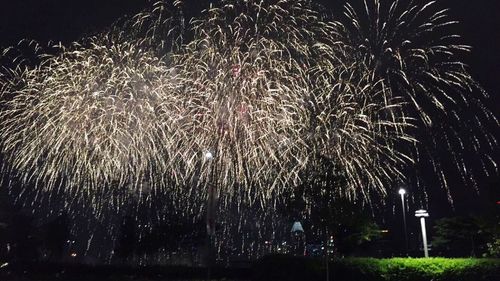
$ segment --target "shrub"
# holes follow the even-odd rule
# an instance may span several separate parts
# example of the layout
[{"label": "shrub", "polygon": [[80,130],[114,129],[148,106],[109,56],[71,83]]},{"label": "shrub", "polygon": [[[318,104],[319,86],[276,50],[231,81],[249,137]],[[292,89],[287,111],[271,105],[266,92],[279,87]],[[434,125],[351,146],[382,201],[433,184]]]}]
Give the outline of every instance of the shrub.
[{"label": "shrub", "polygon": [[[330,280],[341,281],[453,281],[495,281],[500,280],[500,259],[459,259],[437,258],[396,258],[386,259],[364,258],[346,258],[336,260],[330,263]],[[291,257],[267,257],[254,265],[254,280],[284,280],[288,281],[299,280],[325,280],[326,274],[326,267],[323,260]]]},{"label": "shrub", "polygon": [[495,238],[492,242],[488,243],[487,244],[487,253],[485,253],[485,256],[488,257],[500,258],[500,238]]}]

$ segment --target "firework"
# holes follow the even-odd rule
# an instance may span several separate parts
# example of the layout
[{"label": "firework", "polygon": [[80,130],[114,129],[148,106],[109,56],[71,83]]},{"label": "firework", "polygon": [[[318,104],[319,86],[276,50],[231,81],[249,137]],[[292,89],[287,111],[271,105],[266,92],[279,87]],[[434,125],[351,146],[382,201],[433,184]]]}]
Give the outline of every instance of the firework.
[{"label": "firework", "polygon": [[[384,196],[393,182],[410,180],[407,172],[427,157],[446,188],[445,172],[441,164],[445,159],[435,153],[440,142],[466,182],[473,182],[473,173],[486,172],[497,163],[483,150],[496,148],[496,140],[484,129],[485,120],[498,126],[498,122],[482,103],[485,94],[473,80],[460,57],[471,49],[461,44],[458,36],[449,32],[454,24],[434,2],[418,4],[412,1],[364,1],[359,9],[347,4],[343,18],[333,19],[319,7],[306,0],[232,0],[212,6],[187,25],[184,20],[181,2],[159,2],[137,16],[117,22],[109,31],[66,47],[58,46],[46,56],[36,44],[32,56],[0,71],[0,147],[3,157],[3,171],[37,193],[57,191],[65,205],[87,203],[99,218],[105,209],[123,210],[128,213],[145,213],[149,221],[141,224],[167,223],[166,214],[187,215],[194,222],[207,212],[206,199],[212,189],[219,201],[218,211],[222,227],[217,231],[218,245],[252,255],[258,247],[255,240],[281,233],[286,219],[276,218],[276,212],[294,196],[303,197],[305,209],[300,211],[306,218],[314,216],[315,201],[330,206],[338,196],[367,201],[375,194]],[[464,150],[480,156],[481,168],[472,170],[465,164]],[[468,106],[478,109],[475,116],[464,116],[460,111]],[[471,133],[466,135],[458,133],[464,122]],[[6,58],[13,50],[4,52]]]},{"label": "firework", "polygon": [[161,157],[164,153],[163,135],[169,135],[158,111],[171,77],[168,67],[157,58],[137,48],[132,44],[118,44],[103,37],[90,39],[85,46],[75,44],[56,55],[45,58],[41,64],[35,68],[20,70],[16,76],[17,83],[3,87],[4,98],[2,105],[2,149],[13,170],[21,172],[23,183],[33,183],[49,190],[62,185],[69,190],[80,189],[89,192],[108,186],[135,186],[154,175],[164,165]]},{"label": "firework", "polygon": [[[182,117],[190,139],[186,140],[193,152],[207,150],[213,153],[215,170],[202,173],[201,177],[213,177],[221,193],[231,195],[231,190],[241,190],[247,198],[259,197],[268,199],[277,194],[284,188],[295,185],[300,171],[307,163],[308,144],[304,141],[305,129],[309,118],[306,100],[310,88],[305,78],[307,69],[294,53],[301,52],[299,45],[288,42],[286,37],[280,36],[288,29],[294,30],[293,21],[284,19],[284,7],[296,8],[298,14],[304,14],[303,10],[287,2],[276,5],[249,3],[225,3],[219,8],[212,8],[204,12],[202,20],[194,22],[194,38],[175,59],[176,69],[183,80],[180,90],[184,99]],[[303,37],[307,31],[297,29],[287,36]],[[267,30],[273,23],[276,30]],[[259,21],[259,16],[268,19]]]},{"label": "firework", "polygon": [[[405,169],[418,160],[420,133],[416,129],[445,128],[438,122],[444,115],[461,122],[458,108],[471,103],[483,108],[479,98],[469,98],[468,92],[477,87],[458,55],[469,48],[456,43],[457,37],[446,32],[451,24],[442,10],[435,11],[432,3],[420,5],[395,0],[383,9],[385,1],[365,1],[360,13],[353,6],[346,5],[345,21],[332,19],[321,8],[305,0],[235,1],[209,8],[186,27],[179,1],[170,6],[160,1],[150,10],[115,25],[108,33],[62,49],[55,55],[44,57],[38,66],[10,72],[2,86],[1,139],[8,169],[20,176],[23,182],[39,184],[49,190],[59,187],[76,192],[98,190],[116,190],[119,197],[131,190],[178,194],[180,198],[205,198],[207,186],[215,186],[218,196],[228,207],[234,198],[252,205],[257,201],[262,205],[300,184],[331,176],[344,178],[342,186],[335,185],[336,193],[350,197],[368,198],[372,191],[383,194],[392,182],[406,180]],[[487,110],[481,113],[491,120],[496,120]],[[490,146],[494,146],[494,139],[485,134]],[[461,159],[450,144],[453,157]],[[448,140],[451,136],[448,130],[443,137]]]},{"label": "firework", "polygon": [[[466,65],[462,60],[471,48],[461,42],[460,36],[453,33],[453,28],[458,22],[449,19],[446,9],[440,9],[436,1],[425,3],[404,0],[388,1],[365,1],[359,10],[347,3],[345,10],[345,21],[339,22],[341,28],[342,40],[350,49],[349,54],[365,64],[369,75],[374,79],[380,80],[387,95],[403,99],[404,103],[401,114],[411,118],[409,122],[415,129],[406,131],[418,142],[405,148],[398,145],[399,151],[405,151],[409,158],[423,162],[429,161],[444,188],[449,190],[442,165],[447,162],[452,163],[462,177],[463,181],[476,187],[475,178],[480,174],[488,174],[492,169],[496,171],[496,163],[489,154],[496,148],[496,140],[485,127],[487,123],[498,125],[496,117],[484,106],[483,102],[487,95],[471,76]],[[470,167],[464,163],[464,155],[478,160],[482,165],[478,169]],[[461,133],[465,125],[469,133]],[[470,113],[463,113],[466,107]]]},{"label": "firework", "polygon": [[182,1],[161,1],[153,2],[150,7],[132,17],[124,17],[113,24],[107,33],[114,38],[115,41],[122,42],[132,43],[139,47],[148,49],[160,57],[168,57],[171,53],[179,51],[182,47],[184,36],[186,29],[185,19],[181,7],[183,6]]},{"label": "firework", "polygon": [[208,147],[214,149],[217,169],[215,178],[220,189],[231,197],[234,187],[242,187],[249,198],[261,197],[268,199],[299,183],[303,174],[325,172],[322,161],[336,162],[349,181],[339,192],[355,197],[373,188],[382,192],[389,179],[402,176],[401,167],[412,159],[394,148],[396,143],[415,141],[406,131],[410,125],[401,112],[402,100],[388,95],[382,82],[373,80],[367,67],[350,54],[348,46],[343,43],[338,23],[331,20],[307,1],[226,1],[218,8],[213,7],[203,13],[201,20],[193,21],[194,40],[188,44],[181,54],[175,57],[176,70],[182,78],[182,94],[193,101],[184,106],[186,113],[182,113],[193,142],[189,146],[198,151]]}]

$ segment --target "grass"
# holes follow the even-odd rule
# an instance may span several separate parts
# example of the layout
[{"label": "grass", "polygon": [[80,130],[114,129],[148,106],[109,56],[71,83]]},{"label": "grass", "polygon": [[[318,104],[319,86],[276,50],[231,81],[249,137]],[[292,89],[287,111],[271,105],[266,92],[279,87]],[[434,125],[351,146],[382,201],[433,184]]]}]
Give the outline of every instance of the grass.
[{"label": "grass", "polygon": [[[365,258],[347,258],[335,260],[329,264],[331,280],[340,281],[432,281],[500,281],[500,259],[446,258],[391,258],[387,259]],[[326,264],[321,260],[313,260],[301,258],[285,257],[275,257],[265,259],[256,264],[254,271],[258,276],[254,280],[325,280],[326,274]],[[265,273],[259,275],[259,272]]]}]

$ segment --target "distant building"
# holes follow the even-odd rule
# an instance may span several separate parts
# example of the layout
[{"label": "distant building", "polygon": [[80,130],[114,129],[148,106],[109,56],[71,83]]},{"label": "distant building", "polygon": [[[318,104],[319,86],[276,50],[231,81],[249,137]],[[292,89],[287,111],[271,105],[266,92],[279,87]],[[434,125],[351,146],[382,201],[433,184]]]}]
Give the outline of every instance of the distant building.
[{"label": "distant building", "polygon": [[291,253],[294,255],[299,256],[303,256],[305,255],[306,247],[305,248],[306,243],[306,239],[304,230],[300,222],[296,221],[292,226],[291,231]]}]

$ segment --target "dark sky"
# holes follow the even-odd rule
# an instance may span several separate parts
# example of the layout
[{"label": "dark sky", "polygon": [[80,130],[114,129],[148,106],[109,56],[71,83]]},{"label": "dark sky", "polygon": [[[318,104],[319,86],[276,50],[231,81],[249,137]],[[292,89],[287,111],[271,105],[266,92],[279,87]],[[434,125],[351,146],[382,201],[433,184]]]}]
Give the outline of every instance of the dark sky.
[{"label": "dark sky", "polygon": [[[34,39],[44,42],[51,40],[55,41],[70,42],[78,39],[85,35],[94,33],[106,27],[119,18],[127,14],[131,15],[141,10],[149,1],[145,0],[2,0],[0,6],[0,46],[6,47],[14,44],[24,38]],[[491,95],[491,105],[499,104],[500,97],[500,0],[440,0],[442,6],[451,8],[449,14],[454,18],[460,21],[457,32],[463,35],[465,43],[473,47],[473,53],[464,59],[470,65],[474,76],[487,90]],[[485,191],[479,195],[475,194],[471,189],[464,188],[455,190],[455,212],[467,212],[480,208],[486,201],[499,200],[499,176],[494,176],[488,179],[484,179]],[[453,214],[444,193],[440,192],[435,194],[431,199],[431,203],[441,215]],[[192,0],[187,2],[189,11],[194,15],[198,14],[201,9],[208,6],[209,1]],[[343,0],[318,1],[330,9],[338,11],[342,6]],[[498,105],[490,108],[495,111],[498,117]],[[498,137],[498,128],[494,128],[496,132]]]}]

